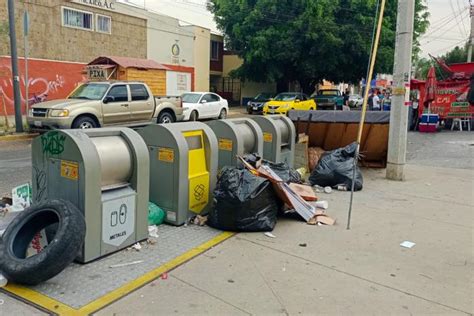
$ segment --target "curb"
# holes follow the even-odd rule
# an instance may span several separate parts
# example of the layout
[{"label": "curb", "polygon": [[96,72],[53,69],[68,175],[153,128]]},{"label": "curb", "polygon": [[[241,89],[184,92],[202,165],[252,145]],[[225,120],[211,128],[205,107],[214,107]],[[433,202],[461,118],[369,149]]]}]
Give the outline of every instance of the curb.
[{"label": "curb", "polygon": [[22,134],[18,134],[6,135],[0,136],[0,142],[3,141],[7,141],[26,140],[31,139],[39,135],[38,133],[20,133]]}]

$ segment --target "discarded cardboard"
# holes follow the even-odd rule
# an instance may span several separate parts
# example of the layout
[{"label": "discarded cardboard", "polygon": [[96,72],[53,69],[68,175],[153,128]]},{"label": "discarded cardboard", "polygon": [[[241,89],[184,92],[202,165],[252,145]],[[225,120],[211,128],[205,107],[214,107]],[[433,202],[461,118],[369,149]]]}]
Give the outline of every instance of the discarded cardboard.
[{"label": "discarded cardboard", "polygon": [[258,169],[249,164],[243,157],[239,156],[238,157],[242,162],[247,169],[257,176],[263,177],[269,180],[273,183],[275,190],[278,196],[288,205],[293,207],[298,214],[304,218],[307,222],[314,216],[316,211],[316,207],[312,205],[307,202],[298,194],[293,190],[290,187],[287,183],[283,182],[281,178],[268,166],[262,164]]},{"label": "discarded cardboard", "polygon": [[289,183],[289,187],[307,201],[317,201],[318,199],[311,186],[298,184],[294,183]]},{"label": "discarded cardboard", "polygon": [[318,214],[320,215],[316,215],[308,221],[308,224],[312,225],[316,225],[321,224],[332,226],[335,224],[336,220],[330,217],[325,214]]}]

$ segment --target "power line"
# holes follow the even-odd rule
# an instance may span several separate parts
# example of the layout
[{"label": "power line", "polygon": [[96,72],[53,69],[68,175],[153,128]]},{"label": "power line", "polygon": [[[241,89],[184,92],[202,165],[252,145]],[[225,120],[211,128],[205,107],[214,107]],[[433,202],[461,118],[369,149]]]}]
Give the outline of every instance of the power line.
[{"label": "power line", "polygon": [[431,35],[442,29],[445,25],[446,26],[452,22],[456,20],[455,19],[458,15],[463,13],[466,8],[456,12],[453,14],[451,13],[448,15],[435,22],[432,26],[437,25],[436,27],[428,32],[422,36],[421,35],[422,38],[426,36]]},{"label": "power line", "polygon": [[[464,21],[464,19],[462,19],[462,24],[464,32],[464,34],[467,34],[468,33],[465,26]],[[461,7],[459,3],[459,0],[456,0],[456,5],[457,3],[458,10],[461,10]]]},{"label": "power line", "polygon": [[453,48],[464,42],[467,42],[468,38],[464,39],[460,41],[443,48],[437,50],[432,53],[437,53],[441,51],[447,50],[448,49]]},{"label": "power line", "polygon": [[[455,15],[455,19],[456,23],[457,26],[459,31],[464,35],[466,35],[461,29],[460,24],[462,23],[458,22],[458,15]],[[449,0],[449,3],[452,11],[454,14],[455,10],[453,4],[453,0]]]},{"label": "power line", "polygon": [[[459,27],[460,26],[456,23],[448,29],[444,30],[445,31],[438,35],[438,37],[439,37],[447,33],[453,29],[457,26]],[[431,40],[430,40],[424,43],[426,44],[430,43],[436,40],[436,38]],[[455,21],[454,19],[450,21]],[[447,25],[450,23],[448,22],[446,25]]]}]

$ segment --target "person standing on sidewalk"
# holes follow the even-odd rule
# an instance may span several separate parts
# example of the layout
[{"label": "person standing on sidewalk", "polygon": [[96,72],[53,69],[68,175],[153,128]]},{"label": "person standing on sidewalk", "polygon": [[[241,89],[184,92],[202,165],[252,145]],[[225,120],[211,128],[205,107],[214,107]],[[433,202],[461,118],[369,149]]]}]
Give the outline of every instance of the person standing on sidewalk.
[{"label": "person standing on sidewalk", "polygon": [[381,109],[380,99],[378,95],[379,95],[379,91],[377,90],[376,89],[372,99],[373,105],[373,110],[376,111],[380,111]]}]

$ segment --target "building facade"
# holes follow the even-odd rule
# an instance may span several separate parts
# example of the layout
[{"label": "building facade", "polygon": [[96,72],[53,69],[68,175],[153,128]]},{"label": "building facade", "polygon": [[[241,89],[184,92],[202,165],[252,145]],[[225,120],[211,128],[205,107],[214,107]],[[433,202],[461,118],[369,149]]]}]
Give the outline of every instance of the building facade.
[{"label": "building facade", "polygon": [[[80,0],[49,0],[33,1],[17,0],[15,4],[15,23],[17,38],[18,53],[21,57],[24,51],[23,20],[24,11],[28,10],[30,23],[29,32],[29,56],[33,58],[85,63],[103,54],[116,55],[127,57],[147,58],[147,23],[146,19],[123,14],[117,11],[117,4],[113,1],[105,1],[99,2]],[[7,34],[2,34],[0,38],[0,56],[10,55],[9,46],[9,39]],[[6,0],[0,6],[0,21],[8,21],[8,16]],[[88,3],[101,3],[101,5],[94,5]],[[107,2],[107,7],[103,5]]]}]

